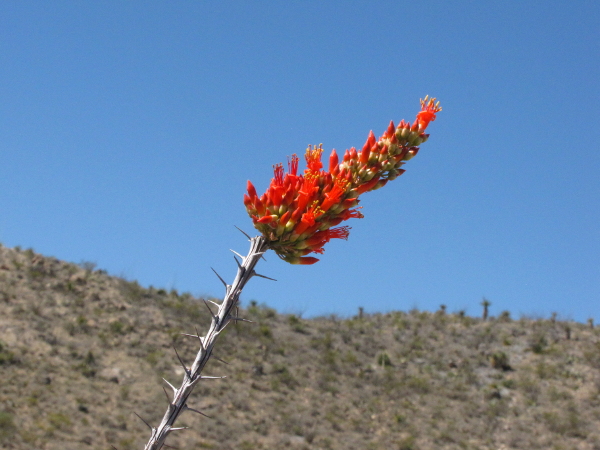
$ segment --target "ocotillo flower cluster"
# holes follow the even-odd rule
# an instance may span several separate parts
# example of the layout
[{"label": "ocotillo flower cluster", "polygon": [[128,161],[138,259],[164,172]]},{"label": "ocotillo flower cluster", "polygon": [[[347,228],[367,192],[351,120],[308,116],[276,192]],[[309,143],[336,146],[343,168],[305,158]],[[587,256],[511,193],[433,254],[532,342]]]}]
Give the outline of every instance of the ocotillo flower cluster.
[{"label": "ocotillo flower cluster", "polygon": [[335,150],[330,154],[328,171],[324,171],[321,159],[323,150],[321,145],[307,148],[305,155],[307,167],[302,175],[298,175],[298,157],[294,154],[288,162],[288,171],[284,173],[283,164],[274,165],[274,176],[266,192],[259,197],[253,184],[248,180],[244,203],[256,229],[260,231],[272,249],[285,261],[295,264],[313,264],[319,260],[307,254],[323,252],[323,246],[333,238],[348,239],[349,226],[337,226],[349,218],[363,218],[358,206],[360,194],[383,187],[387,182],[395,179],[405,171],[401,166],[417,154],[419,146],[430,137],[425,131],[429,123],[434,120],[441,108],[435,98],[426,97],[421,102],[421,109],[412,125],[402,120],[397,127],[391,122],[383,135],[377,140],[372,130],[360,152],[355,148],[346,151],[341,162]]}]

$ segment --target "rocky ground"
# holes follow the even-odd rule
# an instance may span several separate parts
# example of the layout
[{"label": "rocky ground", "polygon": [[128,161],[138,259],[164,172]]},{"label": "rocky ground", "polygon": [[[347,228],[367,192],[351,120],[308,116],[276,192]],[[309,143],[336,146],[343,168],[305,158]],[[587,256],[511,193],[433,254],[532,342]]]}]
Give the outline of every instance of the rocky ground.
[{"label": "rocky ground", "polygon": [[[229,364],[212,359],[205,374],[228,376],[224,380],[207,380],[194,391],[189,404],[212,418],[186,413],[178,425],[190,427],[171,437],[167,444],[183,449],[391,449],[395,450],[438,449],[600,449],[600,332],[590,324],[521,318],[515,321],[506,313],[485,321],[460,314],[430,313],[415,310],[342,319],[335,317],[304,319],[252,303],[244,307],[241,314],[255,322],[231,326],[217,344],[215,355]],[[158,424],[167,406],[162,377],[177,385],[183,374],[173,350],[175,345],[184,360],[192,361],[198,342],[179,333],[206,329],[210,319],[204,304],[192,295],[139,286],[136,282],[110,276],[89,263],[71,264],[27,250],[0,248],[0,445],[7,449],[71,450],[80,449],[142,449],[150,432],[134,411],[151,424]]]}]

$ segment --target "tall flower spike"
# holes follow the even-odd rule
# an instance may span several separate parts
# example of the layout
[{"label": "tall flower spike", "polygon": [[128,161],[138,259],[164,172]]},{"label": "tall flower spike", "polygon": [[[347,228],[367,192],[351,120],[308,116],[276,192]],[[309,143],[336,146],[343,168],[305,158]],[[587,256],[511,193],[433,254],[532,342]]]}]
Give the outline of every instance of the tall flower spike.
[{"label": "tall flower spike", "polygon": [[270,248],[286,261],[295,264],[313,264],[319,260],[306,254],[312,253],[323,254],[323,246],[333,238],[348,239],[349,227],[332,228],[347,220],[364,217],[356,207],[362,194],[382,187],[404,173],[403,165],[417,154],[419,147],[430,136],[424,132],[441,110],[439,102],[427,96],[421,102],[421,109],[412,125],[402,119],[396,128],[392,121],[378,140],[372,131],[360,152],[353,148],[345,151],[342,162],[334,150],[329,158],[328,171],[324,171],[321,159],[323,146],[308,146],[305,155],[307,167],[302,175],[298,175],[298,159],[295,154],[288,162],[289,173],[284,174],[282,165],[276,165],[273,178],[266,193],[259,198],[252,183],[248,182],[247,188],[248,194],[244,196],[244,204],[256,227],[267,241]]}]

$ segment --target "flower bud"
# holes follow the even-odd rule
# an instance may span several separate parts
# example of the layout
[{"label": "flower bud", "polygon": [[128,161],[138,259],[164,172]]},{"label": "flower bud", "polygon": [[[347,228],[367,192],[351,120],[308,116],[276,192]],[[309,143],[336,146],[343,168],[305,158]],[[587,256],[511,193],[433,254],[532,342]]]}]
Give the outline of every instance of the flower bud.
[{"label": "flower bud", "polygon": [[339,161],[338,156],[334,148],[331,153],[329,161],[329,173],[333,173],[336,168],[338,168]]}]

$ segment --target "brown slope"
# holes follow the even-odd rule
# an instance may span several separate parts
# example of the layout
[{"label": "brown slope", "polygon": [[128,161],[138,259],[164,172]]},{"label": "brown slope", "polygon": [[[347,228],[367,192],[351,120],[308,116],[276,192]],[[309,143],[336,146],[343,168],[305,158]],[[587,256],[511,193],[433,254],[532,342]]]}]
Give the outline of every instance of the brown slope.
[{"label": "brown slope", "polygon": [[[181,449],[500,449],[600,449],[600,333],[586,325],[545,320],[499,318],[483,321],[460,315],[414,311],[369,315],[353,319],[325,318],[306,319],[280,314],[267,307],[251,304],[244,314],[257,323],[232,326],[217,344],[216,355],[231,363],[227,366],[213,359],[207,374],[229,376],[224,380],[208,380],[194,391],[191,405],[211,416],[211,420],[189,413],[178,425],[190,427],[167,442]],[[148,288],[95,270],[91,264],[74,265],[26,251],[0,247],[0,444],[7,449],[110,449],[143,449],[149,431],[133,412],[156,425],[167,407],[161,376],[176,384],[183,376],[171,347],[175,344],[186,361],[194,357],[196,342],[179,334],[208,326],[209,315],[197,297]]]}]

